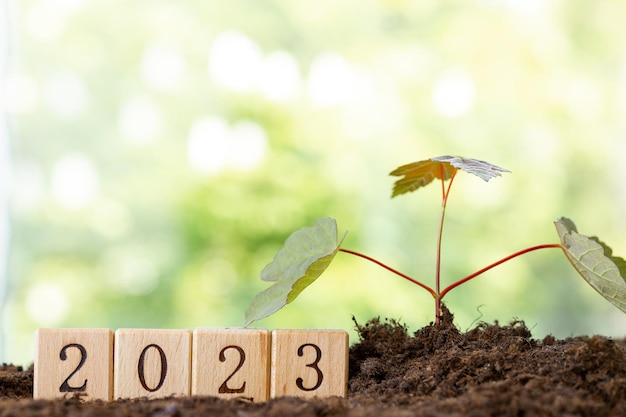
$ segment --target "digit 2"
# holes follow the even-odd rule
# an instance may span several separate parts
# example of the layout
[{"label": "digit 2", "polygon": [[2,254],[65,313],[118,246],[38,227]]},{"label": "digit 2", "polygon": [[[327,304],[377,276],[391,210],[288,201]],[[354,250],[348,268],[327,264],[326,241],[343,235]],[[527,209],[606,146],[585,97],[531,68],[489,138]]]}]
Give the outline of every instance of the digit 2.
[{"label": "digit 2", "polygon": [[311,363],[306,365],[306,367],[309,367],[315,370],[317,374],[317,380],[315,384],[310,388],[304,387],[304,380],[299,376],[296,381],[296,385],[300,390],[307,391],[313,391],[318,389],[321,385],[323,381],[323,374],[318,365],[320,361],[322,356],[322,352],[320,348],[316,345],[311,343],[307,343],[302,345],[298,348],[297,353],[300,357],[304,356],[304,347],[311,347],[315,350],[316,354],[315,360]]},{"label": "digit 2", "polygon": [[236,368],[220,386],[217,393],[244,393],[245,391],[246,382],[244,381],[240,388],[232,388],[228,387],[228,381],[240,370],[244,363],[246,358],[244,350],[240,347],[235,345],[230,345],[225,347],[220,351],[219,356],[219,360],[222,362],[226,362],[225,351],[229,349],[235,349],[239,354],[239,362]]},{"label": "digit 2", "polygon": [[69,381],[83,366],[87,358],[87,352],[84,346],[76,343],[72,343],[64,346],[61,350],[59,355],[61,360],[63,361],[67,360],[67,350],[70,348],[75,348],[79,350],[81,357],[78,365],[63,382],[60,386],[59,389],[60,392],[82,392],[86,391],[87,385],[87,379],[85,379],[83,385],[76,387],[70,386]]}]

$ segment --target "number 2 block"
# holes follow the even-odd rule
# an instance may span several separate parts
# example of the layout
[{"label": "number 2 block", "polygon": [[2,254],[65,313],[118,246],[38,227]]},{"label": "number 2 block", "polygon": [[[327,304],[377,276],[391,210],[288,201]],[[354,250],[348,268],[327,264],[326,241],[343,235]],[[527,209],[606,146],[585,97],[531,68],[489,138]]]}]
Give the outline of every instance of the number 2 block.
[{"label": "number 2 block", "polygon": [[191,391],[192,395],[207,395],[225,398],[242,397],[250,398],[254,401],[264,401],[269,399],[270,365],[270,334],[268,330],[258,329],[237,329],[199,328],[194,331],[193,336],[192,361],[192,380]]},{"label": "number 2 block", "polygon": [[142,397],[157,398],[175,395],[189,395],[190,381],[191,330],[132,329],[118,329],[115,334],[114,391],[114,398],[137,398]]},{"label": "number 2 block", "polygon": [[33,395],[35,399],[50,399],[78,393],[84,394],[86,399],[92,400],[96,399],[111,400],[113,392],[113,332],[109,329],[38,329],[35,334],[34,378]]},{"label": "number 2 block", "polygon": [[337,330],[299,330],[277,329],[272,332],[271,389],[271,397],[287,396],[310,397],[345,396],[347,392],[348,370],[348,335],[345,331]]}]

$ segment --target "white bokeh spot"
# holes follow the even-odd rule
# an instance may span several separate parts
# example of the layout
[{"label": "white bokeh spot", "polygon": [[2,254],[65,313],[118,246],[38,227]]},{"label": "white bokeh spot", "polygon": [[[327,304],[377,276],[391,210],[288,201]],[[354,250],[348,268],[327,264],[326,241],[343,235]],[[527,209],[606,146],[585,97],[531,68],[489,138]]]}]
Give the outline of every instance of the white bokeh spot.
[{"label": "white bokeh spot", "polygon": [[241,32],[234,30],[229,30],[219,34],[213,42],[210,52],[209,61],[209,74],[216,84],[222,87],[236,92],[245,93],[251,92],[256,88],[258,75],[262,66],[263,56],[261,49],[254,41]]},{"label": "white bokeh spot", "polygon": [[195,122],[191,128],[189,133],[187,150],[189,163],[192,168],[205,174],[215,174],[228,169],[243,171],[253,169],[263,162],[267,153],[268,139],[265,130],[258,124],[252,121],[240,121],[231,126],[223,119],[216,117],[206,117]]},{"label": "white bokeh spot", "polygon": [[308,78],[307,86],[309,98],[314,105],[318,107],[335,107],[345,104],[350,98],[353,88],[355,73],[350,63],[340,55],[336,53],[326,52],[317,57],[312,64]]},{"label": "white bokeh spot", "polygon": [[454,70],[445,73],[437,80],[432,94],[432,100],[435,110],[443,116],[451,118],[461,117],[469,112],[473,106],[475,101],[475,90],[474,83],[470,76],[465,71],[459,70]]},{"label": "white bokeh spot", "polygon": [[99,178],[97,170],[91,159],[85,155],[80,153],[70,153],[60,158],[53,167],[51,179],[51,190],[54,200],[62,207],[68,210],[74,211],[82,209],[92,203],[97,197],[99,193]]},{"label": "white bokeh spot", "polygon": [[33,285],[28,291],[26,295],[26,308],[28,315],[42,327],[54,327],[60,325],[67,316],[69,312],[68,298],[64,290],[59,284],[48,282],[44,282]]}]

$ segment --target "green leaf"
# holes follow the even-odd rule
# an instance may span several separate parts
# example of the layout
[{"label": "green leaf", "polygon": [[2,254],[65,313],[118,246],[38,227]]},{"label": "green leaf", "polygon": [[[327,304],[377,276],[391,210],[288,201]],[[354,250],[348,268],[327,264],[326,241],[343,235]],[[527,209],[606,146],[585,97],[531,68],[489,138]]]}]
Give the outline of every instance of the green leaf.
[{"label": "green leaf", "polygon": [[611,248],[602,242],[596,237],[589,237],[579,234],[572,220],[562,217],[555,222],[556,227],[565,253],[571,263],[583,278],[599,293],[622,311],[626,312],[626,261],[622,258],[613,256]]},{"label": "green leaf", "polygon": [[252,322],[267,317],[295,299],[301,292],[318,278],[327,268],[335,256],[347,232],[345,232],[339,240],[336,220],[329,217],[317,219],[314,226],[302,228],[289,236],[284,245],[276,254],[272,262],[267,265],[261,272],[261,279],[265,281],[274,282],[272,286],[256,295],[245,313],[245,327],[249,326]]},{"label": "green leaf", "polygon": [[394,185],[392,197],[409,192],[414,191],[421,187],[427,185],[435,179],[442,179],[442,172],[444,181],[450,179],[456,170],[460,169],[477,176],[485,181],[489,181],[490,179],[501,175],[502,172],[511,172],[505,169],[481,160],[446,155],[416,162],[399,167],[389,174],[393,176],[403,176]]}]

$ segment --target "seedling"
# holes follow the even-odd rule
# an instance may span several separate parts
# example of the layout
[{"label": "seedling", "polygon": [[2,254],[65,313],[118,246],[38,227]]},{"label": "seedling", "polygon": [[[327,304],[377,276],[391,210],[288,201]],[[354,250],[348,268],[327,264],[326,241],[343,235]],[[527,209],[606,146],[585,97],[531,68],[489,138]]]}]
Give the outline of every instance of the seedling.
[{"label": "seedling", "polygon": [[245,314],[245,326],[272,314],[293,300],[325,271],[339,251],[366,259],[419,286],[431,294],[435,301],[435,322],[439,325],[442,300],[450,291],[501,264],[526,253],[542,249],[560,248],[575,269],[602,296],[621,310],[626,312],[626,261],[622,258],[613,256],[611,249],[597,238],[579,234],[573,221],[563,216],[554,222],[561,243],[551,243],[532,246],[514,253],[475,272],[441,289],[440,263],[441,259],[441,247],[447,202],[454,179],[459,170],[472,174],[486,181],[510,171],[480,160],[449,156],[441,156],[401,166],[389,174],[401,178],[394,183],[392,198],[424,187],[436,179],[440,179],[442,196],[441,211],[437,240],[435,287],[431,287],[367,255],[341,247],[347,231],[339,237],[336,220],[328,217],[318,219],[312,227],[305,227],[293,233],[268,265],[261,272],[261,280],[273,282],[273,285],[256,295]]}]

